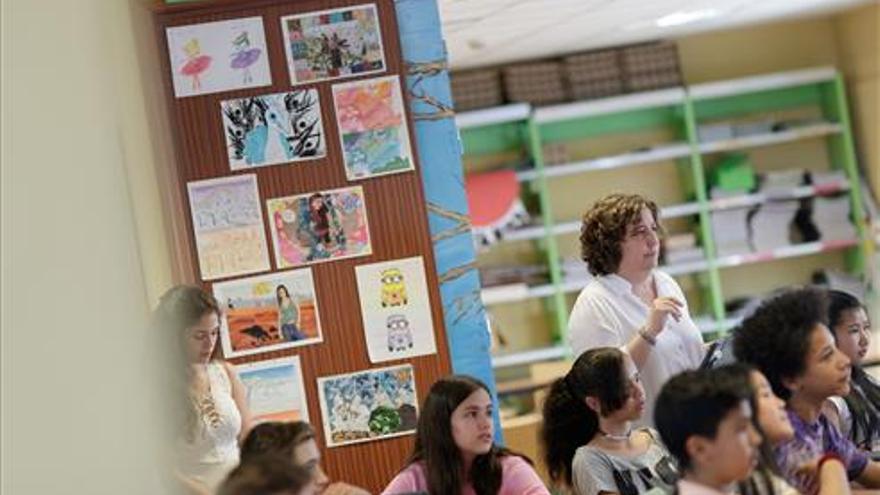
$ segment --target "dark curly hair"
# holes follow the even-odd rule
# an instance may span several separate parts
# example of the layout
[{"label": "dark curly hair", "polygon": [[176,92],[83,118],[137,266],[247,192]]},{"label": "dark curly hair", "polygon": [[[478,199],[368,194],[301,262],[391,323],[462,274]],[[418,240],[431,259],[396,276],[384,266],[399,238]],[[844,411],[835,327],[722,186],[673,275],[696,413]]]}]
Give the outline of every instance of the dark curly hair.
[{"label": "dark curly hair", "polygon": [[573,482],[572,461],[578,448],[588,443],[599,431],[599,416],[584,403],[587,396],[598,397],[603,415],[610,414],[620,409],[626,401],[629,393],[623,352],[616,348],[602,347],[588,350],[578,357],[568,374],[553,383],[543,405],[543,424],[540,437],[544,447],[544,458],[552,481],[571,487]]},{"label": "dark curly hair", "polygon": [[637,220],[645,207],[649,209],[660,230],[659,211],[656,203],[640,195],[615,193],[597,201],[583,216],[580,235],[581,257],[586,263],[591,274],[599,276],[611,274],[617,271],[622,256],[621,245],[625,238],[628,226]]},{"label": "dark curly hair", "polygon": [[821,289],[809,287],[787,290],[764,301],[752,315],[745,319],[739,327],[734,330],[733,343],[734,354],[738,360],[753,364],[766,376],[773,390],[781,399],[788,400],[791,396],[791,391],[784,385],[783,380],[797,377],[805,371],[807,355],[809,351],[811,334],[819,324],[828,325],[828,293]]}]

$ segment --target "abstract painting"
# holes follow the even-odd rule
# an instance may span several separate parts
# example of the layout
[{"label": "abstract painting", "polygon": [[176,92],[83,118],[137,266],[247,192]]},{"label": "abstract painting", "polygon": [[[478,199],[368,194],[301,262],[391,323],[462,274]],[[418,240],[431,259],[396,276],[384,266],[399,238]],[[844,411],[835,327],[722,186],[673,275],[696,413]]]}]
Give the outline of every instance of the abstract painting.
[{"label": "abstract painting", "polygon": [[368,255],[372,253],[363,189],[359,186],[271,199],[267,201],[268,212],[277,268],[282,269],[338,259]]},{"label": "abstract painting", "polygon": [[386,67],[377,11],[374,3],[282,17],[281,21],[289,71],[292,85],[356,76],[384,71]]},{"label": "abstract painting", "polygon": [[175,96],[179,98],[238,89],[271,85],[271,80],[262,17],[250,17],[221,21],[165,28],[166,32]]},{"label": "abstract painting", "polygon": [[367,370],[354,373],[325,377],[317,379],[325,440],[328,447],[378,440],[409,434],[415,431],[418,418],[418,409],[413,369],[411,364],[393,367]]},{"label": "abstract painting", "polygon": [[417,257],[360,265],[355,268],[363,325],[369,358],[374,363],[436,353],[435,338],[423,258]]},{"label": "abstract painting", "polygon": [[258,422],[274,422],[309,421],[309,417],[301,363],[298,355],[271,360],[237,365],[236,370],[246,390],[247,403],[254,420]]},{"label": "abstract painting", "polygon": [[230,167],[231,171],[283,163],[314,159],[326,156],[326,149],[319,96],[317,89],[304,89],[231,100],[220,102]]},{"label": "abstract painting", "polygon": [[332,85],[332,89],[337,121],[343,148],[343,158],[348,180],[365,179],[376,176],[408,171],[414,169],[407,124],[398,75]]},{"label": "abstract painting", "polygon": [[187,184],[190,207],[201,276],[202,280],[210,280],[265,271],[270,268],[267,245],[255,174],[245,174],[230,177],[192,182]]},{"label": "abstract painting", "polygon": [[225,357],[233,357],[318,343],[323,340],[317,301],[311,269],[307,268],[217,283],[213,285],[213,293],[224,312],[221,322],[221,341]]}]

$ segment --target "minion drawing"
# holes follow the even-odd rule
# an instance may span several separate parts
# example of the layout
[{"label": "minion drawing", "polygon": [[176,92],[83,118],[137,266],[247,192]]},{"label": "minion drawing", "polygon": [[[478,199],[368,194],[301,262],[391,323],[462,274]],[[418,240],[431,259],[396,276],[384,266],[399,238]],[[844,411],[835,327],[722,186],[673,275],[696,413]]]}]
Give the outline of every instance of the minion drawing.
[{"label": "minion drawing", "polygon": [[407,294],[403,274],[398,268],[390,268],[381,272],[381,281],[382,285],[381,292],[381,301],[382,307],[397,306],[403,306],[408,303]]},{"label": "minion drawing", "polygon": [[399,351],[404,351],[413,347],[413,337],[408,320],[403,315],[395,314],[388,317],[386,322],[388,351],[392,352]]}]

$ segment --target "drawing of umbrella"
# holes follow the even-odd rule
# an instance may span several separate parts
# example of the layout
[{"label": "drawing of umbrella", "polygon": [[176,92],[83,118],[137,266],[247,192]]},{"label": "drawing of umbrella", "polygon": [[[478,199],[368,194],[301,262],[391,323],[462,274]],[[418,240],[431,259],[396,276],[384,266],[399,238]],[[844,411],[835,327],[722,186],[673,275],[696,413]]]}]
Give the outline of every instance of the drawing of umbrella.
[{"label": "drawing of umbrella", "polygon": [[184,52],[187,58],[187,62],[181,67],[180,72],[182,75],[192,77],[193,91],[198,91],[200,88],[200,74],[208,69],[212,61],[210,56],[201,54],[200,45],[198,39],[194,38],[186,43],[183,47]]},{"label": "drawing of umbrella", "polygon": [[242,70],[244,74],[243,83],[246,84],[252,82],[252,77],[250,71],[250,66],[254,64],[259,58],[261,54],[261,49],[257,48],[250,48],[250,43],[248,33],[245,30],[232,41],[235,52],[232,56],[231,67],[237,70]]}]

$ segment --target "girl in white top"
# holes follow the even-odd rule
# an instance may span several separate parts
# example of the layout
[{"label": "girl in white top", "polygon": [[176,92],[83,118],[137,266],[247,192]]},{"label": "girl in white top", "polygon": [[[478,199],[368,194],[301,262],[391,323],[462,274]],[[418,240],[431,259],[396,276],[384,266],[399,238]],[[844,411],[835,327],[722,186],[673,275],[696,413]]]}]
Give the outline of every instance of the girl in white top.
[{"label": "girl in white top", "polygon": [[200,494],[213,493],[230,471],[239,463],[239,442],[247,431],[250,420],[244,387],[233,368],[226,362],[213,359],[219,330],[220,309],[215,299],[200,288],[191,286],[179,286],[171,289],[163,295],[154,315],[158,330],[174,333],[180,344],[175,346],[181,352],[180,361],[185,368],[170,371],[176,374],[169,380],[184,399],[181,426],[177,439],[177,458],[176,475],[187,492]]},{"label": "girl in white top", "polygon": [[663,384],[672,376],[682,371],[699,367],[705,352],[700,332],[692,320],[683,294],[677,283],[668,275],[657,270],[660,249],[658,209],[654,202],[638,195],[612,194],[596,202],[584,215],[580,236],[582,256],[594,278],[580,293],[569,317],[568,339],[575,356],[588,349],[607,346],[620,347],[629,354],[641,374],[647,400],[642,422],[650,425],[655,400]]}]

